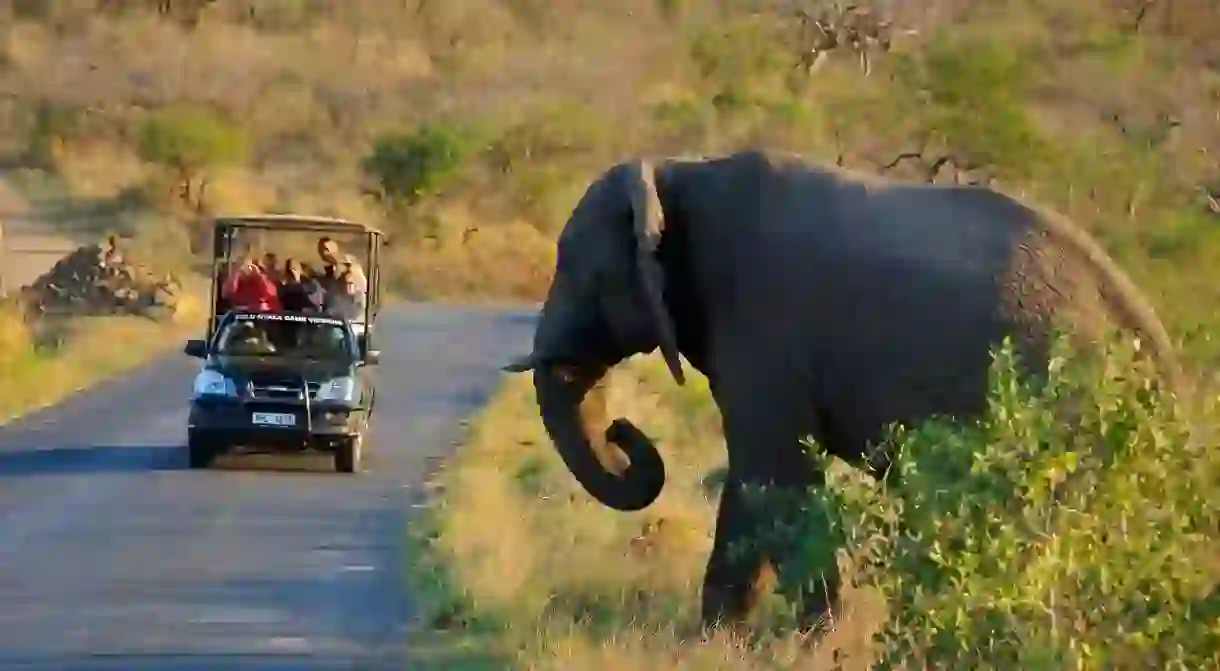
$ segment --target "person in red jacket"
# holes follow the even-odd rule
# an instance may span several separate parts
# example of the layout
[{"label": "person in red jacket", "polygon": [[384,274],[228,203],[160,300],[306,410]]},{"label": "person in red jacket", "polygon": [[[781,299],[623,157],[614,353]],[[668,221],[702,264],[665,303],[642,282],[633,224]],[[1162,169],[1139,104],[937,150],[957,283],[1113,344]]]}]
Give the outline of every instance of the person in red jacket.
[{"label": "person in red jacket", "polygon": [[232,308],[250,311],[278,311],[282,309],[276,283],[250,258],[227,279],[222,289],[223,295],[229,302]]}]

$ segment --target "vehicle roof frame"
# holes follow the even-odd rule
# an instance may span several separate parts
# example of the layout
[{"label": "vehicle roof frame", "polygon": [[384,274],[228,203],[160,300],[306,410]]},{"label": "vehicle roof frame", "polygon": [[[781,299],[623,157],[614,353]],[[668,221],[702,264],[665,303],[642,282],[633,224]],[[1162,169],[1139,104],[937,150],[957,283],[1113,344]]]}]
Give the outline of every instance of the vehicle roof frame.
[{"label": "vehicle roof frame", "polygon": [[361,336],[362,350],[371,348],[372,326],[380,310],[380,248],[384,243],[385,234],[373,226],[351,220],[329,216],[279,213],[273,214],[218,215],[212,217],[212,274],[209,302],[211,306],[205,339],[210,340],[215,333],[221,315],[217,314],[220,296],[218,283],[222,275],[227,276],[232,258],[231,240],[233,231],[247,229],[268,231],[360,234],[366,236],[368,243],[365,271],[368,286],[366,294]]},{"label": "vehicle roof frame", "polygon": [[245,228],[292,231],[365,233],[383,237],[385,233],[370,225],[342,218],[314,215],[280,214],[252,214],[250,215],[222,215],[213,217],[213,229],[228,228]]}]

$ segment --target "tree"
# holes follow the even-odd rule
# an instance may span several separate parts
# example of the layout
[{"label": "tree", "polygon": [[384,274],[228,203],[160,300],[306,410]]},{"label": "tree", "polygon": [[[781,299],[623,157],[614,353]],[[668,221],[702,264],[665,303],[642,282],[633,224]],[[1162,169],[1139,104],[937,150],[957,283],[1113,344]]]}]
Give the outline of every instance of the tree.
[{"label": "tree", "polygon": [[206,184],[204,174],[207,169],[244,162],[248,152],[247,138],[242,129],[203,110],[194,108],[170,108],[155,112],[146,119],[140,129],[139,152],[145,160],[170,168],[176,172],[179,197],[186,203],[198,207]]},{"label": "tree", "polygon": [[376,140],[372,151],[362,162],[362,170],[377,183],[377,195],[391,204],[413,205],[426,197],[434,195],[454,181],[461,173],[475,146],[474,138],[467,129],[436,123],[425,123],[412,132],[383,135]]}]

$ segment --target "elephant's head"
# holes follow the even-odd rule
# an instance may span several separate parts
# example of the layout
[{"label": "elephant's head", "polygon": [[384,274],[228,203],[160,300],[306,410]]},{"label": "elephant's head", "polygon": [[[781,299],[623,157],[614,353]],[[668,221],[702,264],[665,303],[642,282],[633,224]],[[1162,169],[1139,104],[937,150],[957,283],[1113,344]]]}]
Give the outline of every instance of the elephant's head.
[{"label": "elephant's head", "polygon": [[[658,497],[665,480],[664,464],[650,439],[624,418],[605,426],[601,385],[609,369],[627,357],[659,348],[677,382],[685,383],[672,320],[664,299],[665,272],[657,253],[665,223],[652,164],[643,161],[616,165],[592,184],[575,208],[559,237],[557,267],[536,332],[532,353],[504,367],[513,372],[533,371],[538,404],[545,428],[570,471],[591,495],[610,508],[626,511],[644,509]],[[608,444],[617,445],[631,462],[621,473],[605,464]]]}]

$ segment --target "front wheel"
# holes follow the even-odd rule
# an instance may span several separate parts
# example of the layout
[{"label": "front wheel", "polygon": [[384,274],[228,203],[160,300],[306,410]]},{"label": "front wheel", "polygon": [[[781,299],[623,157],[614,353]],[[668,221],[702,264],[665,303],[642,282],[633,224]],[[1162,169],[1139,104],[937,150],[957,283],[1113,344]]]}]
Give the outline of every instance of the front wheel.
[{"label": "front wheel", "polygon": [[218,451],[215,444],[211,441],[206,440],[193,432],[188,434],[187,448],[189,465],[191,469],[204,469],[210,466]]},{"label": "front wheel", "polygon": [[358,472],[360,467],[362,454],[362,436],[358,435],[337,446],[334,453],[334,466],[336,471],[342,473],[354,473]]}]

